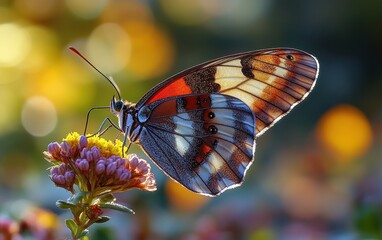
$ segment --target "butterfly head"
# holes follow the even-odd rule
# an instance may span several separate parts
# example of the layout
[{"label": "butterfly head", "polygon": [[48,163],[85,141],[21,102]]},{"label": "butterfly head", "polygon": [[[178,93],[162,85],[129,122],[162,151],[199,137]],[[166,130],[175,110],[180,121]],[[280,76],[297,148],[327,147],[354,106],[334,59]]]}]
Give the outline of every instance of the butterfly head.
[{"label": "butterfly head", "polygon": [[122,111],[125,106],[124,102],[121,99],[117,100],[116,99],[114,95],[113,97],[110,104],[110,109],[113,115],[114,115],[118,116]]},{"label": "butterfly head", "polygon": [[[118,119],[118,124],[119,128],[122,132],[127,134],[130,136],[132,131],[135,129],[136,122],[135,121],[135,116],[137,112],[137,111],[134,104],[130,102],[121,100],[121,99],[117,100],[114,95],[112,99],[111,98],[110,109],[111,113],[117,117]],[[128,137],[129,141],[131,137]]]}]

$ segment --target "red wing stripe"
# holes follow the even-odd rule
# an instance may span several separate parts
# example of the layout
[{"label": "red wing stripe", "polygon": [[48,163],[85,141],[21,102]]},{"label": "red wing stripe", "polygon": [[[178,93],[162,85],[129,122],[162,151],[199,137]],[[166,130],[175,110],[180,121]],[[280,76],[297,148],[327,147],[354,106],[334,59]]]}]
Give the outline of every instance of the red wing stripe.
[{"label": "red wing stripe", "polygon": [[186,82],[184,78],[180,78],[175,80],[164,87],[157,92],[148,100],[146,104],[165,98],[174,97],[174,96],[190,94],[192,93],[191,89]]}]

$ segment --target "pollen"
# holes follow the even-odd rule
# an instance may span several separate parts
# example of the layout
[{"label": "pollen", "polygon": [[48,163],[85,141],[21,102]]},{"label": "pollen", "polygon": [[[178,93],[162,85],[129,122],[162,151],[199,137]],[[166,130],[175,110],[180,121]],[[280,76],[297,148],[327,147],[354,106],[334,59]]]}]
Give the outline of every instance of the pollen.
[{"label": "pollen", "polygon": [[[116,139],[115,141],[112,141],[101,138],[97,135],[92,136],[88,135],[87,137],[88,145],[87,145],[90,150],[93,146],[96,146],[100,151],[102,156],[106,157],[107,158],[114,155],[117,156],[122,156],[122,144],[123,144],[120,140]],[[72,132],[67,135],[63,140],[63,141],[68,143],[72,148],[76,148],[79,144],[81,135],[80,134],[76,132]],[[126,147],[124,147],[124,150],[126,150]]]}]

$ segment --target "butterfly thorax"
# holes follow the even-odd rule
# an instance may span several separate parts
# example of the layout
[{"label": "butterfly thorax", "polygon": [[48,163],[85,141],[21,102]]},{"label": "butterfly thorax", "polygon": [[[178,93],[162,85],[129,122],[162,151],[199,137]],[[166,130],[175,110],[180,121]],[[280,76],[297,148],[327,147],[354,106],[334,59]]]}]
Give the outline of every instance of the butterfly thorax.
[{"label": "butterfly thorax", "polygon": [[139,111],[136,107],[134,103],[129,102],[125,101],[123,109],[117,117],[118,117],[119,126],[127,136],[127,138],[130,142],[137,143],[138,143],[139,137],[142,127],[141,122],[140,122],[138,117]]},{"label": "butterfly thorax", "polygon": [[127,135],[127,139],[131,142],[135,142],[139,136],[139,123],[137,120],[137,114],[138,110],[136,109],[135,104],[130,102],[121,100],[117,100],[113,97],[110,104],[110,112],[118,118],[118,126],[120,131]]}]

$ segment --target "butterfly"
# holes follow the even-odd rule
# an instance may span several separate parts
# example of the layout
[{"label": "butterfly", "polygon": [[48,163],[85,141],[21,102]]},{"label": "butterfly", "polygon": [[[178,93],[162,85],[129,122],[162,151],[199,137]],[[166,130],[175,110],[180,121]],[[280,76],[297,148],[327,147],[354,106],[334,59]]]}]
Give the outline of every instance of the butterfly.
[{"label": "butterfly", "polygon": [[[114,126],[125,134],[125,142],[138,144],[157,166],[172,179],[194,192],[209,196],[216,196],[225,191],[241,185],[248,169],[254,160],[254,156],[256,139],[287,114],[310,93],[316,82],[319,71],[319,63],[315,57],[300,50],[288,48],[275,48],[241,53],[223,57],[198,65],[173,76],[155,86],[144,95],[136,104],[113,97],[110,104],[110,110],[118,119],[118,124]],[[114,84],[119,96],[119,88]]]}]

